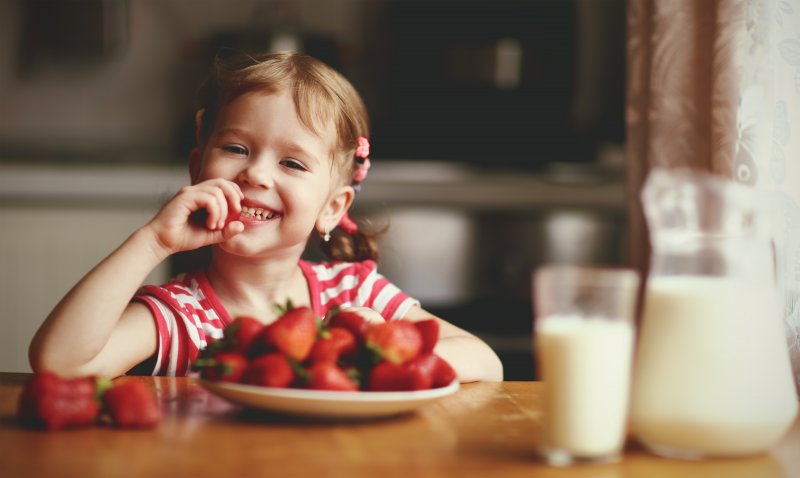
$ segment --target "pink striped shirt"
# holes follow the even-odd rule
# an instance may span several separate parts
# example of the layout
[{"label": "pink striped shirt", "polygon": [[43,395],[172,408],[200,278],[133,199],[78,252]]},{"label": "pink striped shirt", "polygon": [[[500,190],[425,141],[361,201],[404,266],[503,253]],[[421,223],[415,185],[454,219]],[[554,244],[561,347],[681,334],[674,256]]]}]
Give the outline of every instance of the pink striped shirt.
[{"label": "pink striped shirt", "polygon": [[[154,318],[157,329],[158,343],[152,375],[180,376],[187,375],[191,364],[210,340],[221,338],[223,329],[233,320],[217,297],[203,270],[190,274],[181,274],[166,284],[159,286],[150,285],[142,287],[134,298],[148,306]],[[420,304],[379,274],[374,261],[352,262],[314,263],[300,260],[299,264],[308,284],[312,310],[321,317],[334,307],[368,307],[378,312],[387,320],[402,318],[412,306]]]}]

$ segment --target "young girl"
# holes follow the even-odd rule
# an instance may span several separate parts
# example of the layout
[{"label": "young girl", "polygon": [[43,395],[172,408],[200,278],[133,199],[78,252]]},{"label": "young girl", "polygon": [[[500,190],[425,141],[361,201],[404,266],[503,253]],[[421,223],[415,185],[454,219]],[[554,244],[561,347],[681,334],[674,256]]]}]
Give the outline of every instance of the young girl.
[{"label": "young girl", "polygon": [[[397,319],[418,320],[432,316],[376,271],[374,244],[346,214],[369,167],[368,119],[360,96],[342,76],[318,61],[301,54],[283,53],[219,62],[201,91],[201,107],[197,115],[197,146],[188,157],[191,185],[183,188],[157,214],[84,277],[53,310],[31,342],[30,359],[34,371],[49,370],[65,375],[121,375],[134,368],[161,375],[185,375],[207,341],[221,337],[223,328],[239,315],[249,315],[268,323],[276,319],[274,304],[308,305],[321,317],[334,307],[354,310],[370,322]],[[502,365],[493,351],[477,337],[440,319],[440,339],[435,351],[453,366],[461,381],[502,380]],[[212,245],[212,259],[207,269],[181,275],[164,285],[139,287],[147,275],[170,254]],[[333,262],[314,264],[300,259],[312,233],[319,234]]]}]

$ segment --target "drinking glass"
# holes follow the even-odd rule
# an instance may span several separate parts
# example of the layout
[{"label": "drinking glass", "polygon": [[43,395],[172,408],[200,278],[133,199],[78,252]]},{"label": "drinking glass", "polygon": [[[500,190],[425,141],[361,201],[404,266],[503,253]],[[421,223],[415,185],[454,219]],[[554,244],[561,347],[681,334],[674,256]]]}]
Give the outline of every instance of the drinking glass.
[{"label": "drinking glass", "polygon": [[545,385],[543,427],[539,452],[550,465],[563,466],[579,462],[606,462],[619,460],[625,439],[628,411],[634,337],[634,318],[639,276],[634,270],[564,265],[549,265],[536,269],[533,280],[534,324],[534,348],[540,373]]}]

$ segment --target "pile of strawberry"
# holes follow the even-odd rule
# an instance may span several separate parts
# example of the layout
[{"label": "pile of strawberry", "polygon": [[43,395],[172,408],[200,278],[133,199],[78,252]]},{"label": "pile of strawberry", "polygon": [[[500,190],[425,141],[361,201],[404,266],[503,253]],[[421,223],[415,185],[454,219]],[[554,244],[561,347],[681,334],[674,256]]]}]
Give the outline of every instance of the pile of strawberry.
[{"label": "pile of strawberry", "polygon": [[239,383],[270,387],[287,387],[320,390],[356,391],[407,391],[428,389],[446,386],[456,379],[456,373],[448,363],[433,352],[439,336],[439,326],[435,319],[418,321],[398,320],[375,324],[369,323],[355,312],[339,312],[323,322],[307,307],[292,308],[290,304],[275,322],[265,325],[253,317],[239,316],[224,330],[223,338],[210,343],[193,366],[207,380]]},{"label": "pile of strawberry", "polygon": [[120,428],[146,428],[156,426],[161,420],[161,411],[151,390],[144,383],[128,378],[121,378],[111,382],[104,378],[84,377],[67,379],[50,372],[35,373],[26,385],[20,398],[18,406],[18,418],[23,425],[30,427],[51,430],[86,427],[106,421]]}]

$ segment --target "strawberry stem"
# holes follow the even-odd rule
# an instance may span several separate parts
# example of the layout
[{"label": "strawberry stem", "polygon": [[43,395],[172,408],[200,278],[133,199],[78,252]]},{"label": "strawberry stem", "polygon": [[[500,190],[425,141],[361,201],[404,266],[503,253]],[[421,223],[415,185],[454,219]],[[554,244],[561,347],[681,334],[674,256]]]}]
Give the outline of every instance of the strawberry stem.
[{"label": "strawberry stem", "polygon": [[204,368],[217,366],[218,361],[212,358],[201,358],[197,360],[192,364],[192,370],[200,370]]},{"label": "strawberry stem", "polygon": [[103,397],[106,391],[111,388],[112,384],[111,380],[105,377],[95,377],[95,398],[98,402],[102,402]]},{"label": "strawberry stem", "polygon": [[295,308],[295,307],[291,299],[287,299],[286,305],[282,305],[277,303],[273,305],[273,310],[279,317],[283,315],[289,311]]},{"label": "strawberry stem", "polygon": [[303,384],[307,383],[311,380],[311,376],[309,372],[304,368],[301,365],[296,359],[290,357],[286,357],[292,369],[298,377]]}]

